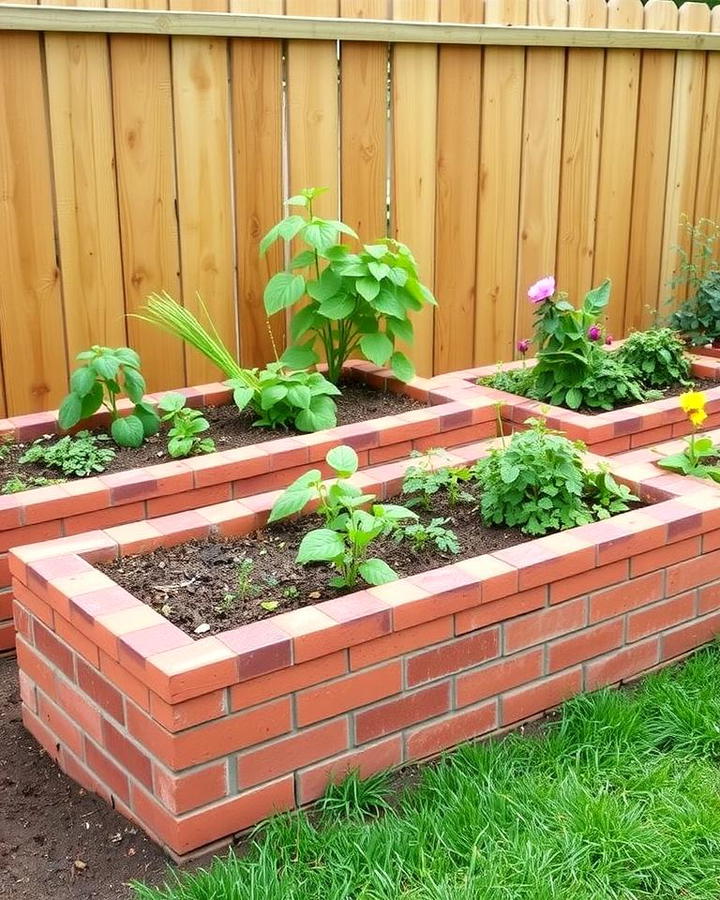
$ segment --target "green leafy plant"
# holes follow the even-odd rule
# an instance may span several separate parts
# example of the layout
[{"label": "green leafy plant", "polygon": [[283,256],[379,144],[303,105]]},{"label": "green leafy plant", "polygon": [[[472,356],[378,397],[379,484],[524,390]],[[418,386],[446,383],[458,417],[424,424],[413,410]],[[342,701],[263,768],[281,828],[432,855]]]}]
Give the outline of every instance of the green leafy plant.
[{"label": "green leafy plant", "polygon": [[199,304],[207,323],[207,328],[187,309],[164,292],[148,296],[143,314],[136,317],[164,330],[192,346],[226,375],[227,385],[233,389],[234,401],[240,410],[250,409],[256,417],[255,425],[266,427],[294,427],[303,432],[310,432],[334,426],[337,421],[335,404],[331,397],[341,392],[318,372],[293,371],[282,362],[269,363],[263,370],[243,368],[222,341],[202,300],[198,297]]},{"label": "green leafy plant", "polygon": [[408,247],[387,237],[373,244],[364,244],[359,252],[353,253],[338,241],[339,233],[358,238],[353,230],[340,221],[322,219],[314,214],[313,202],[325,189],[307,188],[287,201],[287,205],[302,208],[302,214],[291,214],[272,227],[260,243],[262,254],[278,240],[299,240],[306,246],[290,262],[287,270],[274,275],[267,284],[264,294],[264,305],[268,316],[284,311],[304,300],[291,319],[291,346],[280,359],[292,368],[303,368],[318,362],[317,345],[323,347],[330,382],[338,383],[343,365],[356,351],[378,366],[389,364],[398,378],[407,382],[414,374],[414,367],[405,354],[396,349],[396,340],[411,343],[414,330],[408,314],[420,311],[425,304],[436,304],[435,298],[419,279],[416,263]]},{"label": "green leafy plant", "polygon": [[681,333],[690,346],[700,346],[710,343],[720,347],[720,261],[716,257],[715,245],[720,237],[720,226],[710,219],[702,218],[694,224],[684,215],[679,226],[686,233],[688,250],[681,246],[674,247],[679,259],[677,270],[670,283],[673,293],[668,302],[674,304],[680,291],[687,291],[687,299],[669,316],[668,325]]},{"label": "green leafy plant", "polygon": [[605,516],[604,512],[619,512],[629,508],[628,504],[636,498],[605,471],[600,482],[585,470],[581,454],[582,445],[548,429],[541,420],[528,420],[528,430],[514,434],[505,447],[493,450],[489,456],[475,463],[474,472],[482,489],[480,512],[485,524],[519,527],[527,534],[540,535],[577,526]]},{"label": "green leafy plant", "polygon": [[634,372],[647,388],[665,388],[674,384],[689,384],[690,362],[685,353],[684,345],[676,332],[669,328],[655,328],[645,331],[632,333],[613,355],[628,370]]},{"label": "green leafy plant", "polygon": [[420,552],[431,546],[442,552],[456,554],[460,553],[460,545],[456,533],[451,529],[444,527],[450,520],[448,518],[434,517],[428,523],[416,522],[407,523],[401,522],[396,524],[392,532],[394,538],[398,543],[405,542],[409,543],[415,551]]},{"label": "green leafy plant", "polygon": [[318,512],[324,521],[324,527],[311,530],[302,538],[296,560],[300,564],[319,562],[329,562],[337,573],[329,583],[336,587],[355,585],[359,577],[372,586],[396,580],[397,575],[383,559],[368,556],[370,545],[381,535],[387,533],[391,524],[406,519],[416,519],[416,514],[404,507],[392,504],[373,504],[374,494],[365,494],[348,480],[358,468],[358,456],[350,446],[341,446],[330,449],[325,460],[336,475],[336,480],[330,485],[323,481],[320,470],[313,469],[301,476],[280,495],[270,513],[269,522],[277,521],[300,512],[310,503],[316,503]]},{"label": "green leafy plant", "polygon": [[248,558],[242,558],[238,564],[235,576],[235,580],[234,589],[226,593],[223,599],[224,608],[228,608],[234,604],[240,603],[244,603],[255,598],[260,595],[262,588],[253,580],[254,562]]},{"label": "green leafy plant", "polygon": [[678,473],[712,480],[720,483],[720,466],[708,463],[709,460],[717,459],[720,453],[709,436],[697,436],[697,430],[704,422],[707,417],[705,406],[707,401],[705,392],[689,391],[680,396],[679,401],[680,406],[687,415],[693,429],[690,436],[686,441],[686,447],[682,452],[668,456],[658,461],[659,466]]},{"label": "green leafy plant", "polygon": [[210,438],[201,436],[211,426],[200,410],[187,407],[185,397],[178,393],[170,393],[165,395],[160,399],[158,407],[162,414],[161,421],[170,423],[167,446],[169,455],[174,458],[184,458],[192,455],[210,453],[216,449],[214,441]]},{"label": "green leafy plant", "polygon": [[[70,392],[64,399],[59,409],[58,420],[61,428],[68,429],[91,416],[103,406],[110,414],[111,420],[110,433],[118,446],[138,448],[147,437],[156,433],[159,428],[159,418],[153,406],[144,401],[145,381],[140,371],[140,358],[136,352],[126,347],[116,349],[95,345],[88,350],[81,352],[76,358],[84,364],[73,372],[70,381]],[[130,415],[121,415],[117,407],[118,400],[124,392],[135,405]]]},{"label": "green leafy plant", "polygon": [[472,475],[470,468],[444,466],[436,462],[437,450],[431,450],[423,454],[414,451],[412,455],[418,459],[418,464],[409,467],[406,471],[402,487],[403,494],[409,496],[408,507],[419,506],[428,511],[432,505],[433,497],[439,492],[446,491],[450,506],[462,501],[472,502],[476,499],[464,486],[470,482]]},{"label": "green leafy plant", "polygon": [[40,476],[29,476],[22,474],[15,474],[7,479],[0,487],[0,493],[5,494],[12,494],[39,487],[62,483],[63,479],[50,479]]},{"label": "green leafy plant", "polygon": [[94,435],[87,431],[82,431],[73,436],[66,436],[53,443],[48,443],[45,438],[38,439],[19,457],[18,464],[38,463],[58,470],[65,476],[85,477],[95,473],[103,472],[116,455],[114,450],[101,444],[109,439],[103,435]]}]

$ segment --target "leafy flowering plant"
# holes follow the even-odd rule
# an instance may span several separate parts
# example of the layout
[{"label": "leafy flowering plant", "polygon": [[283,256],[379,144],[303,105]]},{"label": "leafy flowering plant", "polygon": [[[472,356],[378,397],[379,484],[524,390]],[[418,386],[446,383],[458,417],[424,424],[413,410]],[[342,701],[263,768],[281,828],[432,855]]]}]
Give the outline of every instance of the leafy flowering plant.
[{"label": "leafy flowering plant", "polygon": [[658,462],[660,466],[676,473],[709,479],[720,483],[720,466],[711,464],[712,460],[717,459],[720,453],[709,436],[698,436],[697,431],[707,419],[706,405],[707,401],[705,393],[700,391],[688,391],[680,396],[679,401],[680,407],[687,415],[693,429],[686,443],[686,448],[681,452],[664,458]]}]

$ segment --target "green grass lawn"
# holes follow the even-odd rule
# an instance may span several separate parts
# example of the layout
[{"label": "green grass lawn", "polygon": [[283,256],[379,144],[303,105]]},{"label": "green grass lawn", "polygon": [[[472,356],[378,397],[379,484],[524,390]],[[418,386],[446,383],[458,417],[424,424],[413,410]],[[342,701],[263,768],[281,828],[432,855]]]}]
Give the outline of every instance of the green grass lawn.
[{"label": "green grass lawn", "polygon": [[318,811],[281,816],[258,832],[247,855],[218,858],[209,869],[175,877],[164,891],[135,886],[141,900],[484,900],[637,900],[718,900],[720,889],[720,648],[703,650],[683,664],[650,677],[630,691],[603,690],[565,703],[561,717],[537,734],[463,746],[438,763],[422,767],[418,778],[404,790],[385,776],[362,783],[352,779],[331,791]]}]

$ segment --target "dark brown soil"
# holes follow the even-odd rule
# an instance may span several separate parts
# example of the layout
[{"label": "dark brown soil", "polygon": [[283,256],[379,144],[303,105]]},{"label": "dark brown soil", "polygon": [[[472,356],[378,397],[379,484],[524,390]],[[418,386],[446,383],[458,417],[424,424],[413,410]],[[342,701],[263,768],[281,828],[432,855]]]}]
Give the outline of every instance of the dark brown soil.
[{"label": "dark brown soil", "polygon": [[[401,394],[379,391],[359,382],[349,382],[342,386],[342,395],[335,397],[338,425],[345,425],[424,408],[425,404]],[[294,430],[259,428],[252,426],[253,416],[248,412],[239,413],[235,406],[231,405],[205,408],[204,412],[211,428],[203,434],[214,439],[218,451],[260,443],[297,434]],[[168,461],[165,434],[168,428],[164,425],[162,431],[146,441],[142,447],[135,449],[118,447],[110,440],[104,445],[113,449],[116,455],[106,468],[105,473],[124,471]],[[0,462],[0,486],[13,476],[20,475],[25,478],[58,479],[63,477],[57,471],[35,462],[19,465],[18,461],[27,448],[28,444],[16,444],[9,448]]]},{"label": "dark brown soil", "polygon": [[64,775],[23,727],[20,716],[16,659],[0,657],[0,896],[20,900],[127,900],[134,896],[127,884],[135,879],[158,885],[165,880],[169,862],[160,849],[96,796],[89,794]]},{"label": "dark brown soil", "polygon": [[[326,564],[297,565],[295,561],[298,546],[306,531],[323,525],[318,516],[273,524],[267,529],[244,538],[196,540],[169,549],[163,548],[148,554],[124,558],[99,566],[103,571],[137,597],[160,611],[172,622],[194,637],[200,637],[361,589],[366,585],[359,579],[355,587],[334,588],[328,584],[332,572]],[[391,537],[380,537],[373,543],[370,555],[383,558],[401,578],[440,567],[453,562],[512,546],[530,540],[521,530],[482,526],[475,503],[460,502],[451,507],[446,496],[433,496],[432,513],[417,509],[421,522],[428,523],[431,518],[447,518],[446,528],[452,529],[459,539],[460,553],[456,555],[429,547],[416,551],[406,540],[399,544]],[[238,573],[244,561],[252,562],[249,578],[238,584]]]}]

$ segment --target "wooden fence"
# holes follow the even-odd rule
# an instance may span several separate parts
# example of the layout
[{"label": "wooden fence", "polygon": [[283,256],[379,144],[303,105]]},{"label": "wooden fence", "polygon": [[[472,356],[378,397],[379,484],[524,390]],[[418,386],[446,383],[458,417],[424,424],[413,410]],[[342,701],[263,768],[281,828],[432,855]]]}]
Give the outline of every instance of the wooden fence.
[{"label": "wooden fence", "polygon": [[[304,186],[328,186],[318,212],[343,218],[369,241],[389,231],[411,246],[441,305],[419,320],[413,354],[423,374],[511,358],[515,341],[531,332],[527,285],[549,272],[575,297],[609,275],[615,284],[607,327],[616,336],[648,323],[667,298],[680,216],[720,218],[720,34],[720,15],[703,4],[629,0],[352,0],[83,0],[81,6],[440,22],[447,28],[410,32],[398,23],[360,32],[358,23],[337,21],[337,33],[289,30],[291,19],[253,20],[261,37],[236,37],[232,27],[182,17],[182,27],[145,14],[146,33],[126,33],[108,9],[106,23],[80,11],[42,10],[31,0],[22,9],[0,6],[0,339],[3,372],[0,412],[14,414],[57,406],[77,352],[92,343],[135,346],[153,390],[217,378],[199,356],[130,317],[150,291],[165,289],[194,309],[200,292],[221,333],[248,365],[268,361],[272,349],[262,310],[262,286],[282,264],[281,248],[259,259],[258,239],[282,214],[282,198]],[[449,22],[532,28],[450,29]],[[283,323],[273,322],[277,340],[283,340]]]}]

